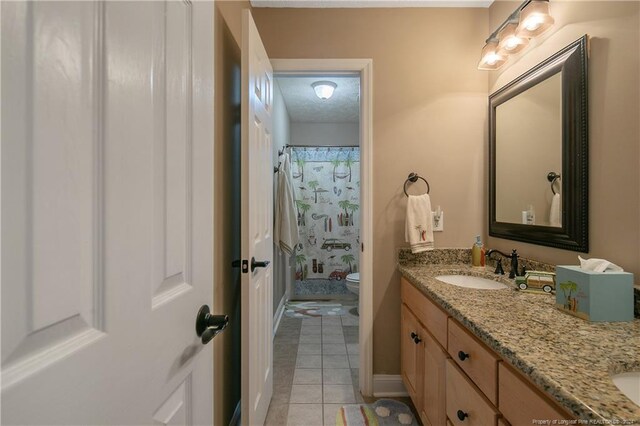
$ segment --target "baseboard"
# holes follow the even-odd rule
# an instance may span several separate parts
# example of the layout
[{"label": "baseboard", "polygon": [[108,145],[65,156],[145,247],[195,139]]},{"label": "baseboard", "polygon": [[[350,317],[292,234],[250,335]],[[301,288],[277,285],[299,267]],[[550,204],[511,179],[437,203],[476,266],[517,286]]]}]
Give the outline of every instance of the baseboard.
[{"label": "baseboard", "polygon": [[240,399],[237,404],[232,417],[229,423],[229,426],[236,426],[240,425],[241,404],[241,403]]},{"label": "baseboard", "polygon": [[273,336],[275,337],[278,328],[282,317],[284,313],[284,310],[287,298],[286,291],[285,293],[281,299],[275,313],[273,321]]},{"label": "baseboard", "polygon": [[389,375],[380,374],[376,375],[373,375],[373,393],[374,397],[400,397],[409,396],[404,385],[401,375]]}]

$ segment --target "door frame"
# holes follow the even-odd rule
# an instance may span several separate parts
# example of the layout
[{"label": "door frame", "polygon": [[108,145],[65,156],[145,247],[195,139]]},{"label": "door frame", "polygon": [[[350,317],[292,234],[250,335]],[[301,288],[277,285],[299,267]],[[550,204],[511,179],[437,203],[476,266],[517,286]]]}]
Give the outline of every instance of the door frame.
[{"label": "door frame", "polygon": [[321,73],[358,73],[360,77],[360,155],[361,185],[360,189],[361,197],[361,237],[362,247],[360,257],[360,263],[359,314],[360,318],[359,333],[359,345],[360,349],[359,362],[360,367],[359,380],[359,388],[364,396],[373,396],[373,266],[373,229],[372,206],[373,151],[372,106],[372,71],[373,63],[372,59],[271,59],[274,74],[288,74],[299,75]]}]

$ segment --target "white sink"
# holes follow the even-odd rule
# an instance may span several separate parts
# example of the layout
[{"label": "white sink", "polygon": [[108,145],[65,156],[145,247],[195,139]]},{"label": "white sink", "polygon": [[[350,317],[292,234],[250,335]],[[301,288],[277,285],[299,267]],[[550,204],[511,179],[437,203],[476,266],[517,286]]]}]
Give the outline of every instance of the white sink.
[{"label": "white sink", "polygon": [[634,372],[628,372],[616,374],[611,376],[613,382],[620,391],[636,404],[640,406],[640,374],[639,370]]},{"label": "white sink", "polygon": [[508,286],[502,283],[492,280],[484,278],[466,275],[442,275],[434,277],[437,279],[446,283],[466,288],[478,289],[495,290],[507,288]]}]

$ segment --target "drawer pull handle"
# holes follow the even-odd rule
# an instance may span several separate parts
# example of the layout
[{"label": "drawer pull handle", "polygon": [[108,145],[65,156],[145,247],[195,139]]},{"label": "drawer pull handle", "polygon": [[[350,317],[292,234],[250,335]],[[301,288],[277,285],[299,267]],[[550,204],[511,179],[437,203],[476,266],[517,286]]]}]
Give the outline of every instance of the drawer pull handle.
[{"label": "drawer pull handle", "polygon": [[469,354],[462,351],[459,351],[458,353],[458,357],[460,361],[464,361],[465,359],[470,358],[470,356]]},{"label": "drawer pull handle", "polygon": [[457,416],[460,421],[464,421],[468,416],[468,414],[467,413],[462,411],[463,410],[457,410]]},{"label": "drawer pull handle", "polygon": [[411,335],[411,339],[415,339],[417,336],[418,335],[414,332],[411,332],[410,337]]},{"label": "drawer pull handle", "polygon": [[423,340],[419,338],[420,337],[416,335],[413,339],[413,340],[415,344],[418,344]]}]

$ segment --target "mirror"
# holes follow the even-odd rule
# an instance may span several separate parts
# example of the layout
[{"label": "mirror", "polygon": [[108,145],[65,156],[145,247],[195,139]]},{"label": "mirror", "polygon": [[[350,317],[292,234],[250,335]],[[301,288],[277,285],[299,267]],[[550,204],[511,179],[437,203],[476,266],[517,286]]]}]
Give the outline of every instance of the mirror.
[{"label": "mirror", "polygon": [[489,234],[492,236],[582,252],[588,252],[588,118],[587,95],[587,36],[585,35],[489,96],[490,186]]}]

